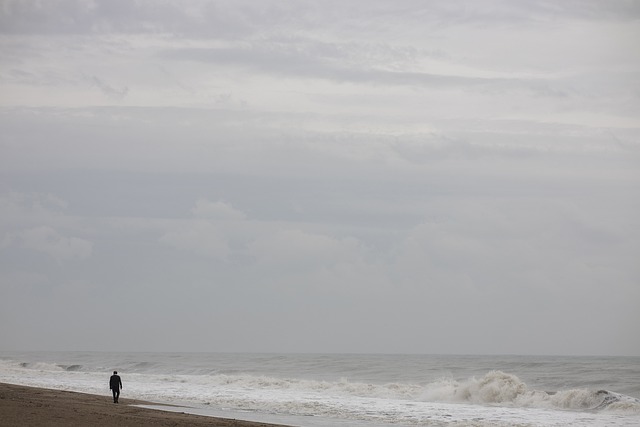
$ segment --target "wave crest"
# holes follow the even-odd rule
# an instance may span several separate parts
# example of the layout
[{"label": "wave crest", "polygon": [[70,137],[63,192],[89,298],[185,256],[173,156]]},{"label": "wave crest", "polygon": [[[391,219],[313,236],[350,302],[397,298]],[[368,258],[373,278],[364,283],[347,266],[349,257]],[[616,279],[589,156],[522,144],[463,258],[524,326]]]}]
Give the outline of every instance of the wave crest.
[{"label": "wave crest", "polygon": [[463,381],[458,381],[450,379],[442,379],[426,386],[422,398],[426,401],[457,403],[465,403],[519,407],[528,407],[573,410],[602,410],[624,412],[640,412],[640,399],[604,390],[582,389],[574,389],[548,392],[529,389],[526,384],[516,376],[499,371],[492,371],[479,379],[474,377]]}]

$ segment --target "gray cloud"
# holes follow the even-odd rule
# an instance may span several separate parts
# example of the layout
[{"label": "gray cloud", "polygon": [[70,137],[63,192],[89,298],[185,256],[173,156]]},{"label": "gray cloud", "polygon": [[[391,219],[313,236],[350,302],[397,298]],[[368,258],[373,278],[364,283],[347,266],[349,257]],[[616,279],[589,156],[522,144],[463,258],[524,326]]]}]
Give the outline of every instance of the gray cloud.
[{"label": "gray cloud", "polygon": [[329,60],[314,55],[313,51],[305,48],[289,50],[253,48],[254,49],[186,49],[164,52],[160,56],[176,59],[203,61],[217,66],[226,65],[244,67],[253,70],[271,73],[276,75],[327,79],[343,82],[385,84],[396,84],[414,86],[462,86],[491,85],[500,84],[506,86],[512,86],[518,79],[509,79],[470,77],[413,72],[403,72],[389,71],[366,67],[345,65],[341,63],[346,60],[335,56]]},{"label": "gray cloud", "polygon": [[271,28],[284,25],[295,25],[299,28],[312,28],[322,26],[327,23],[356,24],[355,29],[362,30],[363,23],[390,20],[395,26],[400,19],[412,23],[435,23],[441,25],[514,25],[520,23],[543,23],[550,20],[557,21],[564,19],[630,21],[640,16],[640,7],[634,2],[623,1],[605,5],[598,1],[568,1],[561,3],[546,1],[490,1],[480,4],[471,0],[453,3],[445,1],[406,1],[393,5],[383,1],[347,4],[337,1],[326,2],[321,6],[309,1],[267,2],[257,5],[250,1],[217,1],[163,2],[114,0],[110,1],[60,0],[41,3],[35,0],[4,1],[0,23],[4,32],[34,33],[142,32],[174,32],[180,34],[234,35],[250,33],[259,28]]},{"label": "gray cloud", "polygon": [[86,240],[74,237],[69,237],[61,235],[55,230],[49,227],[41,226],[9,234],[4,240],[2,246],[6,247],[15,243],[26,249],[42,252],[50,256],[58,261],[62,261],[75,258],[85,258],[91,255],[92,249],[92,243]]},{"label": "gray cloud", "polygon": [[90,81],[104,93],[108,96],[117,100],[120,100],[125,97],[129,90],[126,86],[122,88],[116,88],[106,83],[102,80],[95,76],[90,77]]},{"label": "gray cloud", "polygon": [[[1,7],[0,136],[0,312],[11,330],[0,327],[0,340],[6,348],[125,350],[587,354],[640,354],[637,338],[639,289],[638,244],[640,135],[636,3],[492,1],[243,2],[7,1]],[[126,328],[112,328],[113,306],[127,322]],[[50,330],[65,330],[63,341]]]}]

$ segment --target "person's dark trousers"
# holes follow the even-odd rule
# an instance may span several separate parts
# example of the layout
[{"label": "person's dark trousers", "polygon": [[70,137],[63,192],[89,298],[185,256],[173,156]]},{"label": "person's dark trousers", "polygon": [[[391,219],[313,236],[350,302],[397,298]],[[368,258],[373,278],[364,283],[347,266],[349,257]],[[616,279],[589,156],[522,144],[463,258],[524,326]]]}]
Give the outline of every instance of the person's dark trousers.
[{"label": "person's dark trousers", "polygon": [[120,392],[119,389],[114,388],[112,391],[113,395],[114,403],[118,403],[118,400]]}]

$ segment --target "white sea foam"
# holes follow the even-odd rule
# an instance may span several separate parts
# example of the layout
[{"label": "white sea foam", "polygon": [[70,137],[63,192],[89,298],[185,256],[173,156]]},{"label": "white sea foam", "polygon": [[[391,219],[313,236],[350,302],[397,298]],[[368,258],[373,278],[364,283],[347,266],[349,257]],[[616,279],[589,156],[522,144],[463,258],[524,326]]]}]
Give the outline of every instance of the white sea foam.
[{"label": "white sea foam", "polygon": [[581,410],[599,410],[640,412],[640,401],[635,398],[603,390],[585,389],[573,389],[550,392],[529,389],[517,376],[498,371],[491,371],[479,379],[475,377],[460,381],[452,379],[442,379],[427,385],[421,398],[426,401],[469,403],[488,405],[498,405],[512,407]]},{"label": "white sea foam", "polygon": [[[160,402],[183,404],[205,411],[248,411],[255,413],[313,417],[313,422],[298,425],[319,426],[322,420],[349,420],[349,426],[396,425],[467,425],[490,426],[515,425],[593,425],[630,426],[640,424],[640,401],[636,398],[617,393],[585,387],[543,391],[531,388],[516,375],[493,369],[481,375],[456,380],[452,376],[420,382],[403,381],[393,382],[350,380],[347,370],[353,369],[353,377],[385,378],[399,375],[360,373],[356,364],[331,368],[344,376],[329,375],[317,365],[296,370],[272,359],[233,362],[230,358],[210,358],[206,363],[194,356],[173,359],[167,356],[129,354],[124,357],[96,354],[65,358],[58,356],[5,358],[0,360],[0,381],[28,385],[103,394],[108,395],[108,373],[116,366],[123,374],[125,396]],[[267,375],[266,371],[280,375]],[[154,359],[145,362],[144,357]]]}]

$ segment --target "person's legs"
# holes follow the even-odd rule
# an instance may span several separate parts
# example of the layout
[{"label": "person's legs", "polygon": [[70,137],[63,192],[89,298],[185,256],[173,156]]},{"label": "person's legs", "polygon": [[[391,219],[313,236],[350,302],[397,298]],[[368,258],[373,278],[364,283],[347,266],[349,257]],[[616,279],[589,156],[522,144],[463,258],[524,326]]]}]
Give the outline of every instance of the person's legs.
[{"label": "person's legs", "polygon": [[119,390],[118,390],[115,388],[112,389],[113,399],[114,403],[117,403],[119,395]]},{"label": "person's legs", "polygon": [[119,389],[116,389],[115,394],[115,403],[119,403],[118,402],[120,391]]}]

